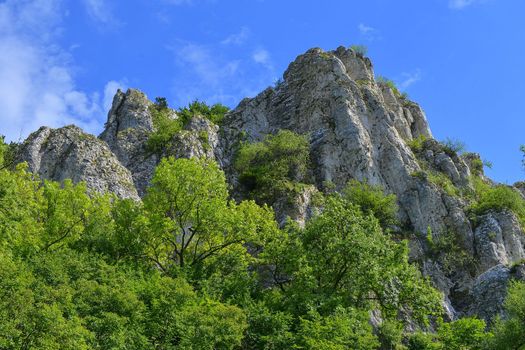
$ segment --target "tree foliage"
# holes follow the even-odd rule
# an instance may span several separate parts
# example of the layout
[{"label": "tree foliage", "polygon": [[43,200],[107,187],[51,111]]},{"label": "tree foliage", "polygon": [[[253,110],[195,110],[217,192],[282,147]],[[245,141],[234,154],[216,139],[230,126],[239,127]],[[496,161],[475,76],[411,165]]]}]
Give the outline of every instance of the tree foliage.
[{"label": "tree foliage", "polygon": [[[408,260],[407,242],[391,239],[389,227],[395,220],[395,197],[383,194],[380,188],[352,181],[342,194],[332,193],[323,199],[323,209],[301,228],[292,223],[280,230],[271,209],[251,201],[235,202],[230,200],[224,175],[215,162],[203,159],[180,159],[166,158],[159,164],[143,202],[117,199],[113,196],[89,193],[83,183],[42,181],[27,171],[27,164],[0,170],[0,349],[352,349],[403,348],[404,344],[410,349],[480,349],[486,344],[495,349],[513,348],[523,337],[523,283],[510,286],[506,307],[509,318],[496,321],[493,339],[481,320],[463,319],[450,323],[440,323],[436,333],[405,334],[406,326],[415,322],[423,327],[439,318],[440,295]],[[302,136],[285,134],[257,146],[263,152],[247,151],[248,167],[256,167],[255,175],[264,177],[263,169],[267,169],[272,180],[292,183],[307,173],[307,142]],[[370,312],[378,313],[384,322],[375,331],[370,324]],[[259,159],[271,159],[280,171],[274,173]],[[285,159],[299,152],[303,160]]]},{"label": "tree foliage", "polygon": [[299,135],[287,130],[281,130],[275,135],[269,135],[261,142],[243,144],[239,150],[235,163],[235,167],[239,174],[240,181],[251,196],[260,203],[273,203],[277,198],[294,192],[300,188],[302,183],[308,182],[309,158],[309,143],[306,135]]}]

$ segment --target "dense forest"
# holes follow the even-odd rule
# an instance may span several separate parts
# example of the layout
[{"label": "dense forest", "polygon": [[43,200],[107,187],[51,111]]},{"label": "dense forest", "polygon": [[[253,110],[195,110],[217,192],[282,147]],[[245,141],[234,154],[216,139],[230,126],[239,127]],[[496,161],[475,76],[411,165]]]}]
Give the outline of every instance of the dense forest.
[{"label": "dense forest", "polygon": [[[471,317],[450,321],[443,318],[441,302],[443,296],[408,258],[408,242],[396,227],[397,200],[395,196],[365,182],[350,181],[343,191],[334,191],[328,183],[315,199],[317,210],[304,226],[290,221],[282,227],[276,222],[272,208],[266,204],[308,185],[308,144],[303,136],[285,130],[260,142],[242,144],[236,158],[235,167],[248,198],[241,201],[233,201],[224,173],[213,160],[166,157],[159,163],[143,201],[120,199],[111,194],[97,194],[81,183],[44,181],[28,171],[26,163],[15,164],[16,144],[0,144],[0,349],[421,349],[522,349],[525,345],[525,283],[511,282],[505,304],[505,314],[489,324]],[[507,206],[523,219],[524,201],[502,187],[491,187],[479,178],[474,212],[500,205]],[[166,125],[151,137],[150,147],[154,153],[180,126]],[[220,115],[225,112],[218,107],[208,113]],[[158,113],[156,122],[169,123]],[[157,100],[157,110],[163,111],[162,100]],[[437,246],[444,242],[428,242]]]}]

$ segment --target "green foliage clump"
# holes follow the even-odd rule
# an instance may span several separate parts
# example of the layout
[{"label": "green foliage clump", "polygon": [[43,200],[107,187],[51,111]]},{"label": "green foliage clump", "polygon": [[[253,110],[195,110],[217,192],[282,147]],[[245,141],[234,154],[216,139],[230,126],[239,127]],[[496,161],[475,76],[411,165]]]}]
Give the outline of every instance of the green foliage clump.
[{"label": "green foliage clump", "polygon": [[9,168],[10,169],[14,168],[15,164],[17,160],[17,155],[19,151],[20,145],[19,143],[11,142],[9,144],[5,143],[5,137],[0,134],[0,169],[5,169]]},{"label": "green foliage clump", "polygon": [[323,317],[318,312],[312,311],[307,314],[304,318],[301,318],[298,333],[298,349],[327,349],[340,350],[349,349],[370,350],[377,349],[379,345],[377,338],[373,335],[371,326],[368,321],[368,313],[362,311],[349,308],[345,309],[338,306],[332,314]]},{"label": "green foliage clump", "polygon": [[182,129],[183,125],[181,119],[173,117],[173,112],[168,106],[166,99],[161,97],[157,97],[156,102],[149,107],[149,111],[152,117],[154,131],[148,136],[147,147],[148,151],[157,154],[161,154],[169,145],[175,135]]},{"label": "green foliage clump", "polygon": [[434,184],[443,190],[447,194],[450,196],[459,196],[461,193],[459,189],[453,184],[449,177],[444,174],[440,172],[434,171],[429,171],[427,174],[427,178],[429,182]]},{"label": "green foliage clump", "polygon": [[427,333],[419,331],[409,336],[407,344],[409,350],[485,350],[493,349],[489,344],[492,338],[492,333],[486,331],[486,325],[484,321],[473,317],[465,317],[449,323],[440,322],[437,333]]},{"label": "green foliage clump", "polygon": [[466,251],[464,247],[464,243],[458,234],[449,231],[441,233],[435,237],[432,234],[430,228],[427,233],[427,241],[429,245],[430,251],[434,258],[440,260],[444,273],[451,274],[459,268],[470,270],[473,270],[475,266],[475,261],[471,254]]},{"label": "green foliage clump", "polygon": [[268,246],[264,254],[269,264],[275,266],[274,279],[284,291],[284,296],[293,313],[305,314],[309,310],[308,305],[319,305],[318,312],[325,316],[338,305],[345,308],[351,307],[363,310],[380,309],[384,318],[395,319],[403,306],[414,318],[424,322],[438,310],[439,295],[419,273],[417,269],[408,263],[408,250],[406,242],[396,243],[381,228],[378,221],[373,216],[364,214],[359,207],[338,194],[332,194],[325,199],[323,212],[310,220],[304,229],[291,228],[288,237]]},{"label": "green foliage clump", "polygon": [[466,145],[463,141],[455,139],[450,138],[446,138],[445,140],[441,142],[441,143],[443,147],[443,151],[448,155],[452,157],[465,152],[466,150]]},{"label": "green foliage clump", "polygon": [[386,78],[382,76],[377,76],[376,81],[378,84],[386,86],[391,89],[396,97],[406,100],[409,98],[408,94],[404,92],[402,93],[396,85],[394,81],[390,79]]},{"label": "green foliage clump", "polygon": [[360,182],[356,180],[351,180],[347,185],[343,192],[346,198],[351,202],[359,206],[364,213],[371,214],[376,218],[377,218],[382,228],[387,229],[397,224],[397,218],[396,218],[398,209],[396,196],[393,194],[385,194],[383,189],[379,186],[369,184],[365,182]]},{"label": "green foliage clump", "polygon": [[199,115],[205,118],[218,125],[220,125],[225,115],[229,110],[229,108],[219,103],[209,106],[204,102],[198,101],[200,100],[195,100],[186,107],[179,108],[177,112],[178,115],[181,120],[183,125],[187,123],[192,117]]},{"label": "green foliage clump", "polygon": [[508,210],[512,211],[517,217],[524,228],[525,226],[525,201],[518,192],[514,189],[512,187],[500,184],[496,185],[491,185],[478,178],[474,178],[473,181],[475,189],[476,198],[469,208],[472,213],[476,215],[482,215],[491,210],[497,211]]},{"label": "green foliage clump", "polygon": [[[149,111],[152,116],[153,121],[154,131],[149,136],[147,143],[147,148],[151,153],[161,154],[170,144],[174,136],[181,131],[184,127],[193,117],[198,115],[207,119],[216,124],[220,124],[226,112],[230,109],[222,104],[215,104],[209,107],[206,103],[196,100],[188,105],[187,107],[179,108],[177,112],[177,118],[174,113],[169,107],[166,98],[161,97],[157,97],[154,104],[149,107]],[[208,147],[207,142],[207,134],[204,140],[203,135],[199,135],[199,139],[203,142],[205,147]]]},{"label": "green foliage clump", "polygon": [[509,284],[507,295],[504,305],[507,318],[498,317],[494,323],[492,330],[494,336],[490,343],[489,349],[499,350],[514,349],[523,349],[525,345],[525,283],[521,281],[516,281]]},{"label": "green foliage clump", "polygon": [[425,141],[429,140],[428,139],[428,137],[424,135],[419,135],[418,137],[414,138],[413,139],[406,142],[409,147],[411,148],[412,152],[417,153],[421,152],[423,149]]},{"label": "green foliage clump", "polygon": [[361,56],[366,56],[368,52],[368,48],[364,45],[351,45],[350,48],[352,50],[357,54]]},{"label": "green foliage clump", "polygon": [[263,141],[254,143],[244,143],[239,150],[234,167],[239,173],[240,182],[253,198],[262,203],[272,203],[282,196],[294,193],[301,188],[302,184],[308,181],[307,174],[309,167],[309,143],[306,135],[299,135],[287,130],[281,130],[275,135],[268,135]]},{"label": "green foliage clump", "polygon": [[438,337],[441,343],[443,349],[458,350],[468,349],[471,350],[481,350],[485,349],[486,344],[491,337],[491,333],[485,332],[486,325],[484,321],[476,318],[467,317],[448,323],[442,323],[438,330]]}]

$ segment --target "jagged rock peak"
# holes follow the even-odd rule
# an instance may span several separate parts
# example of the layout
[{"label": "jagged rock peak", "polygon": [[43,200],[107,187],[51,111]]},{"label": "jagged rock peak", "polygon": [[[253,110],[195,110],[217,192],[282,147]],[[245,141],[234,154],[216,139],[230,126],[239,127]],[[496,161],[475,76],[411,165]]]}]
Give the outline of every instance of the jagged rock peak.
[{"label": "jagged rock peak", "polygon": [[84,132],[79,128],[73,125],[69,125],[58,129],[53,129],[46,127],[42,127],[37,131],[31,134],[23,144],[20,153],[20,160],[28,163],[29,168],[33,173],[38,174],[44,179],[62,181],[69,178],[75,183],[84,181],[89,189],[100,193],[111,192],[122,198],[138,199],[131,175],[127,169],[122,166],[106,144],[93,136]]},{"label": "jagged rock peak", "polygon": [[112,106],[108,114],[107,122],[105,124],[105,129],[100,136],[103,139],[108,139],[117,135],[118,132],[123,131],[129,128],[138,129],[142,129],[148,132],[153,130],[153,121],[148,109],[152,103],[143,92],[136,89],[128,89],[125,94],[119,89],[114,96]]},{"label": "jagged rock peak", "polygon": [[107,143],[109,147],[123,165],[131,172],[135,186],[140,196],[144,195],[158,160],[157,156],[146,151],[146,145],[149,135],[154,129],[153,119],[150,110],[152,103],[145,94],[138,90],[134,89],[128,89],[125,94],[119,89],[114,97],[112,107],[108,113],[107,121],[105,125],[105,130],[100,134],[99,138]]}]

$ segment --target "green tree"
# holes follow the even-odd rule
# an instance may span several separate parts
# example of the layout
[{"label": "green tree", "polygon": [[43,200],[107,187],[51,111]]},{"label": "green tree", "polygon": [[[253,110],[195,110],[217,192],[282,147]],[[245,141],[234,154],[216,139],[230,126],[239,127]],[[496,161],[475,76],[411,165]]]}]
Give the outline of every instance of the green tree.
[{"label": "green tree", "polygon": [[507,315],[507,319],[497,318],[492,329],[494,336],[490,349],[499,350],[520,350],[525,349],[525,282],[517,281],[511,283],[508,288],[507,296],[504,305],[505,311]]},{"label": "green tree", "polygon": [[393,194],[385,194],[383,189],[379,186],[371,185],[365,182],[360,182],[356,180],[351,180],[347,185],[343,192],[346,198],[351,202],[359,206],[365,214],[371,213],[374,217],[378,219],[383,229],[388,229],[397,224],[397,218],[396,218],[398,209],[396,196]]},{"label": "green tree", "polygon": [[[179,159],[169,158],[163,160],[158,167],[152,180],[152,185],[144,201],[147,224],[147,255],[163,271],[173,273],[182,272],[191,274],[191,279],[201,285],[211,287],[220,285],[232,292],[241,284],[249,283],[248,263],[253,259],[247,252],[246,245],[257,246],[266,237],[277,231],[272,211],[268,208],[259,207],[253,202],[244,202],[237,204],[228,200],[228,194],[224,175],[215,162],[203,159]],[[210,279],[216,281],[211,284]]]},{"label": "green tree", "polygon": [[486,341],[490,338],[491,334],[485,332],[486,325],[484,321],[476,318],[466,317],[467,318],[462,318],[452,322],[441,324],[438,330],[438,337],[442,344],[443,349],[458,350],[481,350],[485,348]]},{"label": "green tree", "polygon": [[299,329],[297,333],[298,343],[296,348],[301,349],[312,349],[343,350],[347,349],[364,350],[368,350],[377,349],[379,345],[377,338],[373,335],[371,326],[368,321],[368,313],[363,311],[359,311],[349,308],[344,308],[338,307],[332,314],[323,317],[318,313],[314,311],[309,312],[307,316],[301,319]]},{"label": "green tree", "polygon": [[234,166],[240,175],[240,182],[255,200],[261,203],[272,203],[281,196],[293,193],[302,187],[301,183],[308,183],[309,155],[309,143],[306,135],[299,135],[287,130],[281,130],[275,135],[269,135],[261,142],[243,144],[239,150]]},{"label": "green tree", "polygon": [[[372,216],[364,215],[358,207],[340,195],[334,194],[325,200],[323,212],[310,220],[304,229],[291,230],[291,237],[280,242],[280,246],[268,245],[266,255],[280,275],[275,277],[276,281],[285,280],[281,284],[289,301],[289,305],[295,314],[304,314],[309,305],[315,305],[322,314],[334,309],[338,305],[363,309],[380,308],[385,318],[396,318],[400,309],[411,313],[413,317],[423,322],[430,316],[438,312],[440,296],[420,274],[416,268],[408,263],[408,249],[406,243],[396,243],[382,231],[377,220]],[[286,279],[281,276],[291,276]]]},{"label": "green tree", "polygon": [[220,125],[225,115],[229,110],[229,108],[219,103],[209,106],[204,102],[198,101],[200,100],[195,100],[186,107],[179,108],[177,113],[185,125],[189,120],[195,116],[200,116],[205,118],[216,124]]},{"label": "green tree", "polygon": [[182,128],[183,124],[180,118],[176,118],[174,113],[168,106],[167,100],[162,97],[157,97],[156,102],[149,107],[149,111],[152,117],[154,131],[148,136],[146,147],[149,152],[159,155],[169,146],[173,138]]}]

